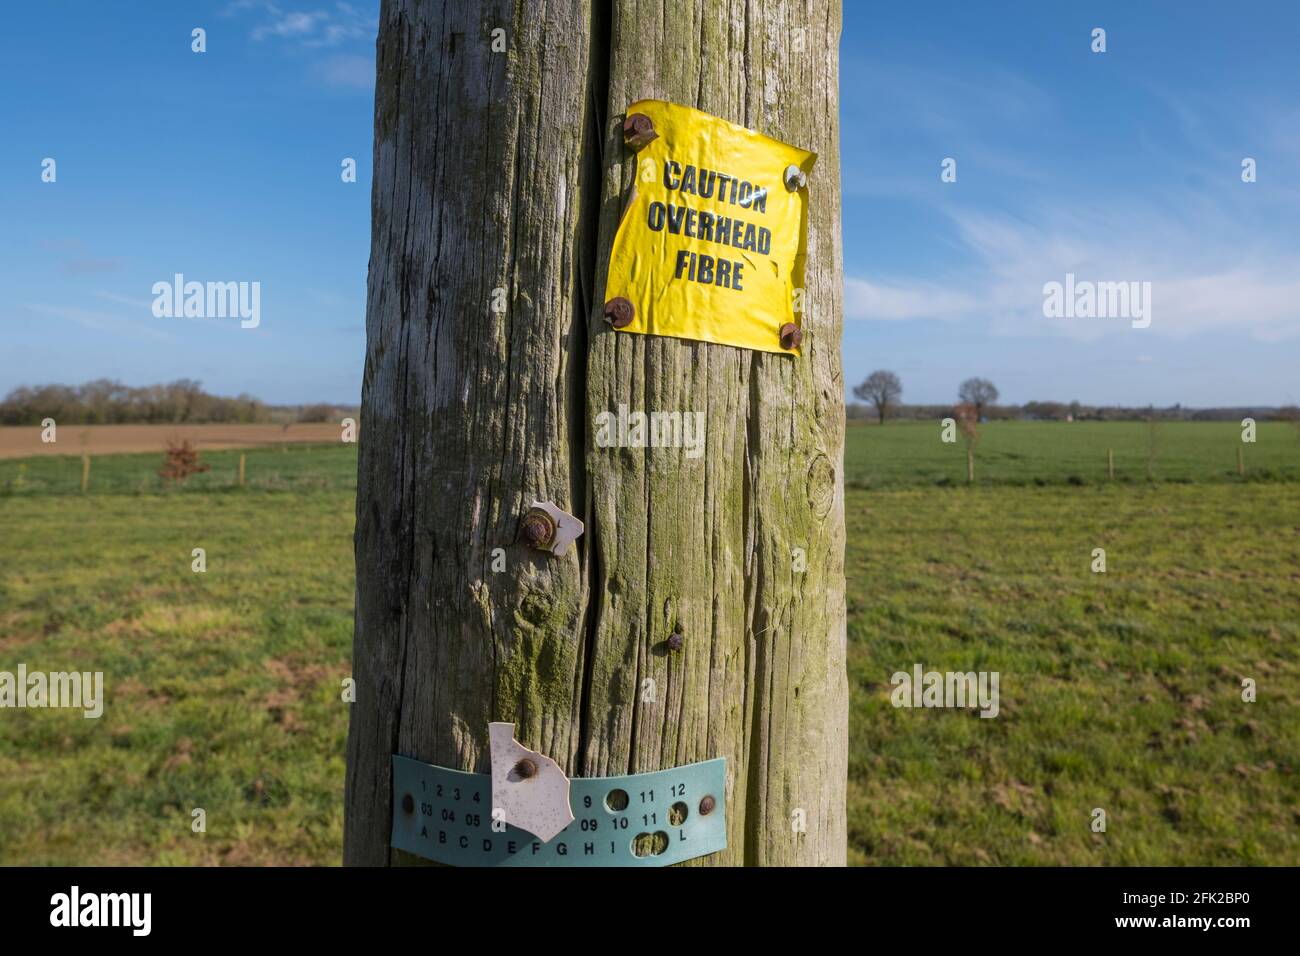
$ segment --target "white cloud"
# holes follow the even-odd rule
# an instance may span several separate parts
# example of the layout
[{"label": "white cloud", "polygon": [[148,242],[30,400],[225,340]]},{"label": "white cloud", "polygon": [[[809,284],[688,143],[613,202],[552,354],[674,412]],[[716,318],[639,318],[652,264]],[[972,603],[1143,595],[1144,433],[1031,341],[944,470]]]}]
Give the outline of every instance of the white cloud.
[{"label": "white cloud", "polygon": [[252,36],[254,40],[260,40],[270,36],[293,37],[300,37],[314,32],[315,25],[324,15],[319,12],[310,13],[298,12],[284,14],[270,23],[261,25],[254,29]]},{"label": "white cloud", "polygon": [[[1259,341],[1279,341],[1300,336],[1300,253],[1261,250],[1241,237],[1229,215],[1219,219],[1209,207],[1196,210],[1208,218],[1192,231],[1175,218],[1122,203],[1106,208],[1061,205],[1042,209],[1030,222],[997,215],[951,214],[959,247],[969,259],[964,279],[944,282],[896,277],[846,276],[846,318],[889,321],[928,319],[986,322],[992,334],[1032,337],[1058,335],[1083,341],[1119,334],[1152,334],[1179,338],[1209,330],[1236,330]],[[1138,330],[1126,319],[1045,318],[1042,313],[1044,283],[1064,281],[1067,273],[1074,273],[1077,281],[1151,283],[1151,326]]]},{"label": "white cloud", "polygon": [[854,320],[897,321],[920,319],[952,320],[978,312],[981,304],[979,298],[960,290],[948,289],[928,283],[908,284],[877,282],[851,277],[845,277],[845,319]]},{"label": "white cloud", "polygon": [[1279,341],[1300,336],[1300,260],[1293,260],[1266,270],[1242,266],[1210,275],[1176,276],[1153,281],[1153,297],[1156,319],[1166,314],[1170,322],[1169,333],[1188,334],[1206,329],[1230,327],[1239,328],[1261,341]]},{"label": "white cloud", "polygon": [[337,2],[333,6],[306,10],[290,10],[268,0],[263,3],[238,3],[227,8],[227,14],[250,8],[258,9],[266,18],[251,31],[252,40],[259,41],[276,38],[295,42],[305,48],[323,48],[334,47],[353,40],[373,39],[377,29],[376,18],[345,2]]}]

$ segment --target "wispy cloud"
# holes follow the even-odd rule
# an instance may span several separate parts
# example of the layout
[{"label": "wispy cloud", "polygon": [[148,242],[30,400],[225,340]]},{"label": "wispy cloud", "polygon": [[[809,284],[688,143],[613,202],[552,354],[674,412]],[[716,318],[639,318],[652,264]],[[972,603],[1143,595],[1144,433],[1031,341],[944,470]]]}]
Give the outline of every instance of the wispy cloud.
[{"label": "wispy cloud", "polygon": [[1176,218],[1118,203],[1108,208],[1079,210],[1067,205],[1044,207],[1029,221],[1003,215],[960,212],[951,215],[955,235],[971,261],[960,277],[943,281],[894,277],[849,276],[846,280],[846,318],[881,321],[942,320],[985,323],[988,332],[1004,336],[1061,336],[1083,340],[1134,332],[1129,322],[1119,319],[1046,318],[1042,312],[1044,284],[1074,273],[1078,280],[1151,282],[1153,322],[1142,332],[1179,338],[1209,330],[1236,330],[1260,341],[1279,341],[1300,336],[1300,255],[1293,250],[1275,251],[1239,241],[1229,221],[1205,221],[1192,233]]},{"label": "wispy cloud", "polygon": [[[1300,111],[1286,94],[1266,94],[1246,104],[1230,93],[1193,96],[1152,79],[1125,90],[1133,107],[1118,114],[1113,125],[1097,131],[1071,114],[1072,88],[1050,88],[993,62],[928,67],[884,59],[848,57],[845,76],[871,108],[869,118],[845,122],[844,192],[851,201],[867,198],[901,208],[911,205],[934,227],[907,265],[891,250],[891,265],[874,272],[858,266],[846,279],[846,319],[876,321],[939,321],[969,323],[973,332],[1005,337],[1057,336],[1084,341],[1141,332],[1171,339],[1224,330],[1265,343],[1300,338],[1300,251],[1288,226],[1299,214]],[[1068,272],[1079,280],[1151,282],[1152,324],[1140,331],[1123,319],[1048,319],[1042,313],[1044,283],[1063,282]],[[940,184],[938,163],[946,155],[959,159],[958,182]],[[1246,154],[1259,160],[1259,184],[1242,183],[1239,164]]]},{"label": "wispy cloud", "polygon": [[110,301],[142,309],[151,310],[152,304],[151,300],[140,299],[111,292],[99,290],[94,293],[95,297]]},{"label": "wispy cloud", "polygon": [[300,37],[313,34],[320,17],[320,13],[289,12],[291,13],[278,14],[276,19],[271,22],[255,28],[252,34],[254,39],[260,40],[269,36]]},{"label": "wispy cloud", "polygon": [[67,275],[85,275],[119,271],[123,266],[124,260],[118,257],[96,257],[83,241],[77,238],[62,238],[60,239],[41,239],[38,244],[44,249],[56,254],[61,260],[61,268]]},{"label": "wispy cloud", "polygon": [[921,67],[899,60],[850,56],[845,59],[843,85],[855,91],[855,101],[871,104],[869,122],[847,123],[844,130],[843,189],[846,195],[864,198],[925,200],[935,195],[933,184],[939,181],[940,161],[948,156],[959,160],[959,178],[998,178],[1018,183],[1049,184],[1052,178],[1051,166],[1017,151],[1010,130],[1049,128],[1060,123],[1065,112],[1055,96],[1023,75],[994,63],[971,64],[966,72]]},{"label": "wispy cloud", "polygon": [[180,340],[172,333],[140,323],[130,321],[110,314],[82,309],[77,307],[59,306],[44,304],[29,304],[24,307],[29,311],[38,315],[71,321],[84,328],[111,333],[117,335],[132,338],[147,338],[174,344]]},{"label": "wispy cloud", "polygon": [[122,259],[114,258],[93,258],[66,260],[63,264],[63,268],[66,273],[73,275],[85,275],[118,271],[122,266]]},{"label": "wispy cloud", "polygon": [[372,89],[375,83],[376,71],[373,57],[340,54],[328,57],[316,65],[316,73],[328,85],[358,89]]},{"label": "wispy cloud", "polygon": [[951,321],[978,314],[981,310],[982,302],[978,296],[959,289],[948,288],[928,282],[917,282],[861,279],[849,276],[845,280],[845,318],[852,320],[897,321],[927,319]]},{"label": "wispy cloud", "polygon": [[308,9],[294,9],[270,0],[237,0],[222,11],[226,16],[252,9],[259,15],[259,21],[252,29],[250,35],[255,42],[278,39],[292,42],[306,49],[319,49],[335,47],[354,40],[373,39],[377,27],[373,16],[346,2]]}]

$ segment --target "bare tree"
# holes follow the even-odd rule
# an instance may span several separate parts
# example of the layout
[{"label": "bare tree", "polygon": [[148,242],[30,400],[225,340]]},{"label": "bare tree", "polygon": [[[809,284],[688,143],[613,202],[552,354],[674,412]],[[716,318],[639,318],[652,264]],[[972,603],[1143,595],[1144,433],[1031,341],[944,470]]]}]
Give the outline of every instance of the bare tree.
[{"label": "bare tree", "polygon": [[1148,434],[1147,477],[1149,481],[1154,480],[1155,474],[1154,468],[1159,449],[1160,439],[1160,422],[1153,405],[1147,414]]},{"label": "bare tree", "polygon": [[974,407],[977,417],[982,417],[986,406],[994,404],[999,396],[998,390],[990,380],[977,377],[973,377],[964,381],[959,388],[959,400]]},{"label": "bare tree", "polygon": [[874,371],[860,384],[853,389],[853,394],[860,400],[869,401],[875,406],[880,424],[884,423],[890,406],[894,404],[902,397],[902,383],[894,372],[882,369]]},{"label": "bare tree", "polygon": [[964,403],[957,406],[953,411],[965,443],[967,456],[967,478],[969,484],[974,482],[974,453],[980,437],[978,428],[979,414],[975,406],[970,403]]}]

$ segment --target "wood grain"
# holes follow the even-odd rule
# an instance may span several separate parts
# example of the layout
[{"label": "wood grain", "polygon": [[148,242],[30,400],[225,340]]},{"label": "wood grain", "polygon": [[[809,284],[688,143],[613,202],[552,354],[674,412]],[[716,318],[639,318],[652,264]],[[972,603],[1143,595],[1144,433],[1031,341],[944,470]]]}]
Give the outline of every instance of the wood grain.
[{"label": "wood grain", "polygon": [[[728,850],[693,862],[706,865],[844,864],[847,725],[843,559],[843,387],[839,352],[842,300],[838,135],[839,3],[432,3],[386,0],[377,49],[375,171],[357,513],[356,703],[352,705],[346,793],[345,862],[372,865],[413,862],[389,847],[391,753],[486,773],[488,722],[512,721],[521,743],[550,755],[572,776],[643,772],[723,755],[728,760]],[[636,166],[620,135],[624,106],[646,96],[693,106],[820,154],[811,182],[803,348],[799,358],[674,339],[615,333],[600,317],[610,245]],[[706,450],[598,448],[593,417],[622,404],[644,411],[704,411]],[[587,532],[562,559],[515,544],[519,519],[534,498],[551,500],[587,522]],[[506,30],[507,52],[492,53],[492,30]],[[492,571],[495,548],[505,549],[505,571]],[[666,638],[680,628],[683,647],[670,653]],[[795,571],[794,549],[806,554],[806,571]]]}]

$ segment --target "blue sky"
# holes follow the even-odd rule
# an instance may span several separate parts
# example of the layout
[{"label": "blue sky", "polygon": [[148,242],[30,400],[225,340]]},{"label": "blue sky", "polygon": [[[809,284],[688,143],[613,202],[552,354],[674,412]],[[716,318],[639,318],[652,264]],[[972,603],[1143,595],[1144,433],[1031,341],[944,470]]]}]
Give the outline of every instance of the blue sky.
[{"label": "blue sky", "polygon": [[[1300,3],[893,3],[848,1],[841,47],[842,161],[846,279],[845,378],[850,385],[880,366],[899,372],[909,402],[951,402],[963,377],[992,377],[1005,400],[1076,399],[1089,403],[1215,405],[1300,403],[1300,134]],[[363,362],[376,2],[56,3],[9,8],[0,42],[0,79],[8,93],[0,113],[0,392],[21,384],[112,377],[135,385],[192,376],[222,395],[246,391],[276,403],[358,400]],[[180,271],[192,280],[260,280],[262,321],[254,330],[232,321],[156,319],[151,313],[152,285]],[[1127,319],[1045,319],[1043,284],[1071,273],[1091,281],[1150,281],[1152,325],[1136,330]],[[207,53],[190,52],[190,30],[207,29]],[[357,160],[357,183],[339,180],[343,157]],[[1242,158],[1256,159],[1258,182],[1241,182]],[[57,160],[57,183],[39,179],[44,157]],[[1107,52],[1091,52],[1093,27],[1106,29]],[[957,182],[939,180],[945,157],[957,160]]]},{"label": "blue sky", "polygon": [[[0,323],[3,328],[0,392],[22,383],[117,378],[134,385],[191,376],[222,395],[245,391],[274,402],[358,401],[365,348],[364,317],[368,255],[375,35],[378,3],[345,4],[55,2],[9,7],[0,41],[0,81],[8,92],[0,111],[5,147],[0,153]],[[189,279],[261,282],[261,323],[243,330],[237,321],[156,319],[152,313],[152,285],[179,272]],[[42,158],[57,159],[57,183],[40,182]],[[192,28],[207,29],[207,53],[191,52]],[[341,182],[342,158],[357,159],[357,183]]]}]

